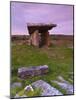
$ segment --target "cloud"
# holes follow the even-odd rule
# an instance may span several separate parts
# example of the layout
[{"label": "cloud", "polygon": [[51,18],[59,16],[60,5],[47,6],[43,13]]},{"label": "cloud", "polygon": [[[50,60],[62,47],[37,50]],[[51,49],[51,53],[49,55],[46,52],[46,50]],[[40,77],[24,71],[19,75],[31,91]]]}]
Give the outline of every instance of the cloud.
[{"label": "cloud", "polygon": [[11,5],[11,24],[12,34],[15,33],[24,34],[28,33],[27,29],[27,25],[28,21],[30,23],[53,23],[58,25],[57,27],[52,30],[51,31],[51,32],[56,33],[62,33],[67,34],[72,33],[73,35],[73,6],[58,5],[44,4],[28,3],[22,3],[16,2],[12,2]]}]

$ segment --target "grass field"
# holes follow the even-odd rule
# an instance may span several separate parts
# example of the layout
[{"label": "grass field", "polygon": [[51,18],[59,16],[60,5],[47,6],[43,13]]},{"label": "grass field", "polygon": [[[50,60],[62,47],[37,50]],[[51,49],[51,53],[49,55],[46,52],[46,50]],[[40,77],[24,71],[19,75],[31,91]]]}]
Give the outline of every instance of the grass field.
[{"label": "grass field", "polygon": [[[58,76],[61,76],[72,84],[73,84],[73,81],[70,81],[71,77],[72,76],[68,73],[73,72],[73,49],[71,48],[69,48],[65,46],[51,46],[48,48],[39,48],[31,46],[23,45],[25,44],[19,45],[18,45],[14,43],[12,43],[11,46],[11,55],[12,53],[11,60],[12,61],[11,68],[12,72],[11,77],[11,83],[16,82],[22,82],[23,86],[23,87],[19,89],[11,90],[12,95],[15,95],[16,93],[27,85],[35,81],[40,79],[45,81],[52,85],[53,86],[59,89],[59,90],[64,93],[63,94],[67,93],[65,91],[61,89],[57,86],[56,85],[51,83],[51,80],[55,80]],[[30,78],[26,80],[20,80],[17,75],[17,71],[19,67],[24,67],[22,66],[28,67],[35,66],[39,66],[42,65],[48,65],[49,69],[49,70],[48,74],[47,74],[43,76],[39,76]]]}]

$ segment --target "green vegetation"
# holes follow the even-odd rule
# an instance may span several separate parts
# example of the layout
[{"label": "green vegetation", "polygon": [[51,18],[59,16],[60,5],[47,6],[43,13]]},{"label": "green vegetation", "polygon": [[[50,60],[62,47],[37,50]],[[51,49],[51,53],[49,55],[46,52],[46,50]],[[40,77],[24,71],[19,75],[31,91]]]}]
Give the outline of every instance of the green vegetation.
[{"label": "green vegetation", "polygon": [[[12,51],[11,50],[12,56],[12,69],[11,67],[12,73],[11,82],[22,82],[23,86],[22,89],[27,85],[28,85],[35,81],[40,79],[45,81],[49,83],[50,84],[51,84],[50,81],[52,80],[54,80],[58,77],[56,76],[61,76],[65,78],[68,81],[68,79],[71,79],[71,75],[67,74],[70,72],[73,72],[73,49],[63,46],[58,47],[56,46],[51,46],[48,48],[39,48],[31,46],[23,45],[25,44],[21,45],[13,44],[11,49]],[[49,73],[43,76],[39,76],[33,77],[30,79],[30,78],[26,80],[20,80],[17,75],[17,71],[19,67],[23,67],[23,66],[27,67],[34,66],[38,66],[41,65],[48,65],[49,69]],[[60,89],[59,87],[58,87],[55,85],[56,88],[59,88],[61,92],[62,90],[65,95],[65,91]],[[72,82],[69,81],[71,84]]]},{"label": "green vegetation", "polygon": [[25,91],[24,89],[19,92],[18,95],[20,96],[27,95],[29,97],[36,96],[40,96],[41,92],[41,89],[40,88],[36,88],[36,89],[33,90],[35,91]]},{"label": "green vegetation", "polygon": [[14,87],[16,88],[12,88],[10,91],[11,97],[15,96],[19,91],[21,91],[22,88],[18,87]]}]

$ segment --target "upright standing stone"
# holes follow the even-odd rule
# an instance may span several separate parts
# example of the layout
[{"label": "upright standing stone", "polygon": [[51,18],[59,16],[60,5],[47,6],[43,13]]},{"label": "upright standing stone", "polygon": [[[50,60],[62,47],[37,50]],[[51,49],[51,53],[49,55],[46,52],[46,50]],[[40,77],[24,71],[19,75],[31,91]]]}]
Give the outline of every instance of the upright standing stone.
[{"label": "upright standing stone", "polygon": [[39,37],[38,30],[36,30],[31,34],[30,38],[31,42],[31,44],[35,46],[39,46]]}]

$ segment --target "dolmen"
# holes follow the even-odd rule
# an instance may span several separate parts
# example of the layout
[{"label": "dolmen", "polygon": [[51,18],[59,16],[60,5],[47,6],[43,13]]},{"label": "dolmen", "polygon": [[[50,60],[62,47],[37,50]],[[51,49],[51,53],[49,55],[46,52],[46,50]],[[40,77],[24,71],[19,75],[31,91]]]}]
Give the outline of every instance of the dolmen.
[{"label": "dolmen", "polygon": [[49,30],[50,30],[57,26],[56,24],[48,23],[27,23],[27,27],[30,37],[30,45],[32,45],[38,47],[46,47],[50,46],[50,37]]},{"label": "dolmen", "polygon": [[43,75],[47,73],[48,73],[48,66],[46,65],[42,65],[44,66],[35,66],[27,68],[28,67],[22,67],[18,69],[18,77],[22,79],[26,79],[34,76]]}]

